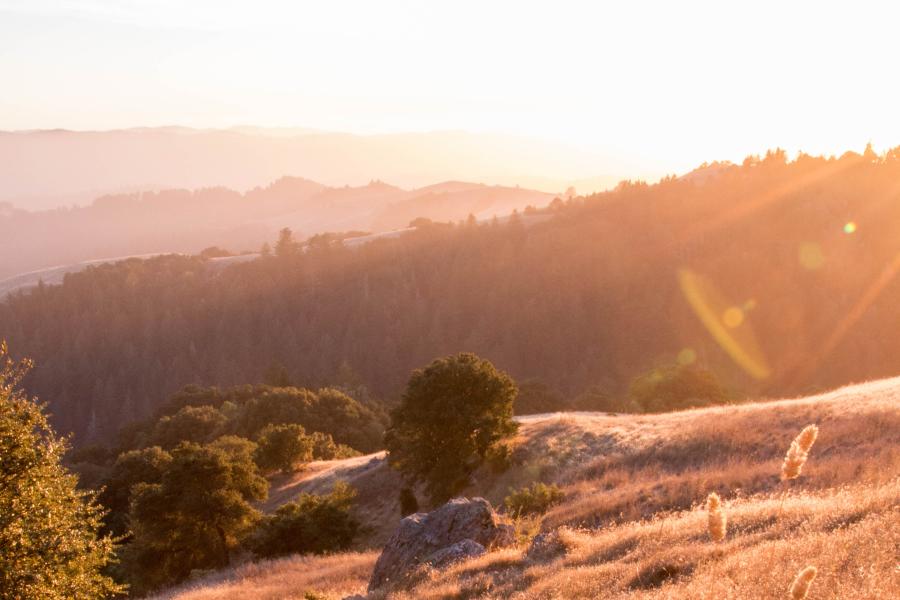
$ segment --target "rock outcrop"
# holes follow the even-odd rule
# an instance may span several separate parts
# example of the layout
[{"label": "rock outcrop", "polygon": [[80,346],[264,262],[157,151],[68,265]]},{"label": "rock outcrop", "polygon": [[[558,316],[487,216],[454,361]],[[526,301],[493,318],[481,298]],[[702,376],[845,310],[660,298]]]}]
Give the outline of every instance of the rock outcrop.
[{"label": "rock outcrop", "polygon": [[404,518],[385,546],[375,566],[369,584],[370,591],[388,584],[395,584],[421,566],[443,567],[462,559],[483,554],[488,548],[510,545],[515,541],[514,528],[499,516],[488,501],[482,498],[457,498],[429,513],[417,513]]}]

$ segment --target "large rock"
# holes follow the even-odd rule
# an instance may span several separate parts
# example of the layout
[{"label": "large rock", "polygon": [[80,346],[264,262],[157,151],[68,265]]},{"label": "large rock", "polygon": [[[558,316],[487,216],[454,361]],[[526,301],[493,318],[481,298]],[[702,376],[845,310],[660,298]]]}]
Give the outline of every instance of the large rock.
[{"label": "large rock", "polygon": [[438,550],[427,557],[424,562],[429,566],[435,569],[441,569],[463,560],[476,557],[486,553],[486,548],[481,544],[468,538]]},{"label": "large rock", "polygon": [[465,557],[478,555],[487,548],[509,545],[515,541],[514,527],[503,521],[488,501],[482,498],[456,498],[431,513],[417,513],[404,518],[385,546],[375,566],[369,584],[370,591],[390,583],[397,583],[421,565],[438,563],[445,565]]}]

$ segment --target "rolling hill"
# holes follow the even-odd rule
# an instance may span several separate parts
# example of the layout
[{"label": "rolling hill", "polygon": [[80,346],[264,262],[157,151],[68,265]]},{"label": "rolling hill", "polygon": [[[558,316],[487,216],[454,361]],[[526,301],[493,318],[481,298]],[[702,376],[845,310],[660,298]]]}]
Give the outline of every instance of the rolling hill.
[{"label": "rolling hill", "polygon": [[[896,562],[900,531],[896,500],[900,489],[900,377],[842,388],[816,396],[646,416],[589,413],[537,415],[523,418],[511,468],[503,474],[480,471],[466,496],[482,495],[499,505],[509,489],[538,480],[561,485],[566,498],[536,522],[523,522],[521,543],[425,576],[389,598],[784,598],[796,572],[809,565],[819,568],[810,598],[870,599],[895,597],[900,591]],[[379,454],[311,465],[306,472],[274,480],[268,510],[303,491],[324,492],[339,478],[359,488],[358,515],[374,529],[356,551],[324,557],[295,557],[249,564],[203,577],[157,597],[175,600],[302,598],[307,591],[332,599],[363,592],[380,546],[399,520],[396,478]],[[807,424],[817,424],[820,432],[800,479],[787,485],[779,480],[782,457],[794,436]],[[729,532],[722,543],[709,542],[704,498],[713,490],[723,497]],[[549,557],[528,552],[529,539],[536,531],[555,532],[559,542]]]},{"label": "rolling hill", "polygon": [[409,190],[446,180],[480,181],[493,185],[530,187],[557,194],[573,184],[584,192],[606,189],[624,176],[641,175],[623,161],[559,144],[521,136],[452,131],[398,134],[361,135],[293,128],[268,128],[195,129],[184,127],[153,127],[103,131],[36,130],[30,131],[0,131],[0,208],[7,201],[19,209],[40,210],[87,204],[99,196],[171,189],[202,189],[220,185],[243,193],[286,175],[307,177],[333,187],[349,184],[357,188],[379,177]]},{"label": "rolling hill", "polygon": [[[880,157],[849,153],[839,158],[800,157],[790,162],[779,152],[738,165],[718,165],[700,178],[667,178],[655,184],[625,183],[610,192],[560,202],[501,221],[429,224],[352,246],[321,238],[306,252],[213,269],[199,257],[169,256],[93,267],[67,277],[63,284],[12,296],[0,304],[0,333],[17,355],[34,358],[37,366],[25,383],[30,391],[49,403],[58,429],[107,443],[122,424],[145,417],[185,384],[230,386],[262,381],[269,367],[280,363],[298,386],[362,386],[374,397],[390,400],[401,391],[410,371],[440,356],[468,350],[486,358],[521,382],[538,380],[567,400],[589,392],[596,398],[623,398],[633,380],[650,370],[672,364],[694,364],[709,368],[734,398],[803,393],[900,373],[900,189],[900,153]],[[469,194],[468,187],[452,184],[446,193]],[[309,181],[289,180],[277,185],[311,187]]]},{"label": "rolling hill", "polygon": [[[520,188],[456,182],[410,190],[375,181],[361,187],[330,187],[302,178],[283,177],[263,188],[255,188],[243,194],[221,187],[190,190],[163,190],[103,196],[87,206],[40,211],[11,210],[0,214],[0,280],[39,270],[88,261],[110,262],[107,257],[169,253],[196,253],[207,247],[218,246],[234,252],[258,251],[262,243],[273,240],[281,228],[290,227],[300,239],[324,232],[345,231],[383,232],[406,227],[414,218],[427,218],[439,221],[457,221],[473,214],[482,219],[505,215],[529,205],[544,206],[554,198],[552,194]],[[0,281],[0,288],[9,287],[9,282]]]}]

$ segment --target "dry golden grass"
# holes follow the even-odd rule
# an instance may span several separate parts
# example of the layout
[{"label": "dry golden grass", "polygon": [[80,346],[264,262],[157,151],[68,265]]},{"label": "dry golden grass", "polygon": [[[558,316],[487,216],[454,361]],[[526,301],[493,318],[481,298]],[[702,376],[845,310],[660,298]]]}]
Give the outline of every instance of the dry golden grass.
[{"label": "dry golden grass", "polygon": [[725,514],[718,494],[713,492],[709,494],[707,501],[708,523],[708,529],[710,537],[713,541],[718,542],[722,541],[726,537],[727,523],[727,519]]},{"label": "dry golden grass", "polygon": [[322,557],[308,557],[296,556],[280,559],[250,563],[189,582],[156,597],[156,600],[216,600],[233,599],[262,600],[303,599],[305,592],[314,592],[330,597],[342,598],[347,595],[364,592],[378,552],[344,553],[338,555]]},{"label": "dry golden grass", "polygon": [[[429,575],[412,588],[388,595],[401,600],[467,598],[635,598],[734,599],[790,597],[797,573],[811,564],[819,569],[809,599],[876,599],[900,597],[900,378],[845,388],[815,397],[643,416],[586,414],[531,416],[522,425],[512,468],[502,475],[481,471],[467,495],[483,495],[498,505],[509,488],[539,480],[563,486],[567,499],[544,516],[542,530],[559,529],[567,552],[546,562],[523,559],[526,546],[498,551]],[[300,597],[304,586],[335,595],[363,590],[375,552],[316,559],[290,559],[238,568],[228,577],[207,580],[201,587],[169,597],[179,599]],[[399,519],[383,464],[369,463],[345,471],[365,486],[374,503],[359,507],[363,514],[379,515],[378,531],[390,531]],[[818,427],[817,440],[806,430],[794,442],[807,455],[813,438],[817,446],[785,495],[781,479],[784,451],[799,430],[812,423]],[[310,472],[303,483],[282,488],[300,491],[326,485],[343,471],[332,465],[327,479]],[[711,501],[711,494],[728,498],[727,533],[721,502]],[[380,544],[383,532],[364,540],[364,544]]]},{"label": "dry golden grass", "polygon": [[810,450],[818,435],[818,428],[814,425],[809,425],[803,429],[799,435],[793,440],[782,464],[782,472],[781,476],[782,480],[789,480],[798,478],[807,459]]},{"label": "dry golden grass", "polygon": [[800,571],[791,586],[790,591],[791,598],[794,600],[803,600],[806,598],[813,580],[814,580],[817,575],[817,567],[809,566]]},{"label": "dry golden grass", "polygon": [[900,509],[897,505],[900,481],[888,485],[852,487],[815,494],[796,494],[786,498],[783,517],[775,518],[781,499],[768,496],[741,499],[730,504],[731,535],[722,544],[706,544],[707,516],[704,510],[693,510],[639,522],[627,523],[581,533],[576,540],[568,539],[569,551],[562,557],[544,564],[532,564],[522,559],[522,549],[492,553],[455,566],[410,589],[390,596],[399,600],[466,598],[519,598],[552,599],[575,598],[719,599],[786,598],[798,571],[813,561],[820,567],[814,598],[845,599],[876,599],[900,597],[900,574],[897,570],[897,550],[900,546]]}]

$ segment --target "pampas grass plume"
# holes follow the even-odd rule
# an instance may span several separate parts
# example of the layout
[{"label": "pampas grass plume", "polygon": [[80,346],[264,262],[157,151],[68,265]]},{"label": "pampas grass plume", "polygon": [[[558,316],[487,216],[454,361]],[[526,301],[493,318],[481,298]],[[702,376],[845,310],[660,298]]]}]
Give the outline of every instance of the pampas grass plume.
[{"label": "pampas grass plume", "polygon": [[817,568],[813,566],[808,566],[799,572],[793,582],[790,589],[790,595],[793,600],[805,600],[810,587],[817,574]]},{"label": "pampas grass plume", "polygon": [[716,542],[722,541],[726,537],[727,518],[723,510],[720,497],[714,492],[709,494],[707,501],[708,521],[708,530],[711,539]]},{"label": "pampas grass plume", "polygon": [[815,425],[807,425],[792,442],[790,447],[785,457],[782,467],[781,479],[784,480],[796,479],[801,473],[803,467],[808,457],[809,452],[818,435],[818,427]]}]

